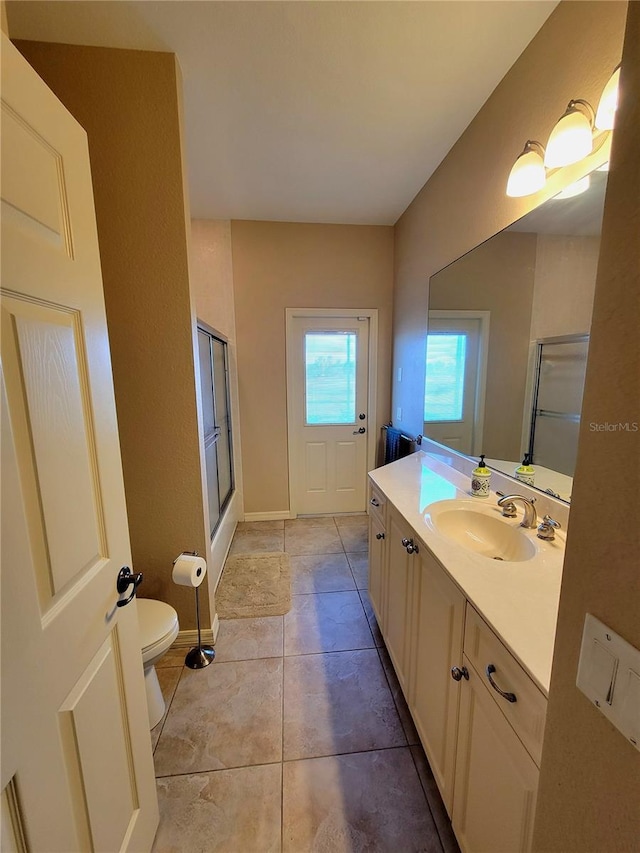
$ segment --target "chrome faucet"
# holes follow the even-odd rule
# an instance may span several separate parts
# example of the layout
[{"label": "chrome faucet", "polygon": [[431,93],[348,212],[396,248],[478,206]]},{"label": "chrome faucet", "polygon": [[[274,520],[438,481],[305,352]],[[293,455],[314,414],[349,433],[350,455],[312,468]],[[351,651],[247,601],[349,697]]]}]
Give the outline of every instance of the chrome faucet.
[{"label": "chrome faucet", "polygon": [[505,495],[498,500],[498,505],[508,512],[506,512],[507,517],[513,517],[512,509],[514,500],[522,502],[524,510],[524,516],[520,526],[527,528],[535,528],[537,525],[537,513],[534,505],[535,498],[529,499],[521,495],[514,494],[512,495]]},{"label": "chrome faucet", "polygon": [[537,534],[538,538],[547,541],[554,541],[555,537],[555,531],[561,528],[561,525],[551,517],[549,515],[545,515],[542,523],[539,524]]}]

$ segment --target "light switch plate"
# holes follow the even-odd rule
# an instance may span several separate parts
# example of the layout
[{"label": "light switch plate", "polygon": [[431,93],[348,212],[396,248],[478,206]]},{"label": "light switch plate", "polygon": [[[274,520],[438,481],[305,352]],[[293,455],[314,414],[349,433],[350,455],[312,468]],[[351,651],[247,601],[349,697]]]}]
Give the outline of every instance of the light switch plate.
[{"label": "light switch plate", "polygon": [[592,615],[586,614],[576,683],[579,688],[625,737],[631,743],[640,751],[640,651],[635,648]]}]

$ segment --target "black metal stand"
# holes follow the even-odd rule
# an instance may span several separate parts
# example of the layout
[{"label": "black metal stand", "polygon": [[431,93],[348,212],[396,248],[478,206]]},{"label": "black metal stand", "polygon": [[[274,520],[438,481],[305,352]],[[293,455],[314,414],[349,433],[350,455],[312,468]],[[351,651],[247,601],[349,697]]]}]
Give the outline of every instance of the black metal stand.
[{"label": "black metal stand", "polygon": [[203,646],[201,640],[200,614],[199,611],[199,587],[195,587],[196,605],[196,612],[198,639],[198,645],[190,650],[185,657],[185,665],[192,669],[200,669],[209,665],[215,659],[215,651],[212,647],[207,645]]}]

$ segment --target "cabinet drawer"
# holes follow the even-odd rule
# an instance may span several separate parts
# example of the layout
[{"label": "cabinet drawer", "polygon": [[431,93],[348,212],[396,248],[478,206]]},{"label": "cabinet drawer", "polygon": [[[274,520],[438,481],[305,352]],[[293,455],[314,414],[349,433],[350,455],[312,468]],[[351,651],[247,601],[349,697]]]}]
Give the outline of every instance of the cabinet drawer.
[{"label": "cabinet drawer", "polygon": [[369,515],[377,520],[384,528],[385,521],[386,498],[384,495],[374,484],[370,483],[368,505],[367,507]]},{"label": "cabinet drawer", "polygon": [[[467,604],[465,627],[464,650],[465,654],[489,690],[490,694],[538,766],[540,764],[547,703],[546,698],[516,660],[471,605]],[[492,687],[486,669],[492,665],[495,669],[490,678],[503,691],[515,695],[516,701],[511,703]]]}]

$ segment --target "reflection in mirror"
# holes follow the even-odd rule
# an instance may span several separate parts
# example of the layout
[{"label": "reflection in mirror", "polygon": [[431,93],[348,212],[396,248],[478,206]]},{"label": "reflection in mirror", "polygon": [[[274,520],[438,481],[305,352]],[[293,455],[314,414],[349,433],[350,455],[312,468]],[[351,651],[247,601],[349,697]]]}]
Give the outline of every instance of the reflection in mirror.
[{"label": "reflection in mirror", "polygon": [[424,435],[470,457],[485,453],[488,465],[512,476],[526,454],[531,454],[536,487],[570,501],[578,434],[607,175],[603,169],[591,173],[588,190],[571,197],[561,193],[430,278],[424,425]]}]

